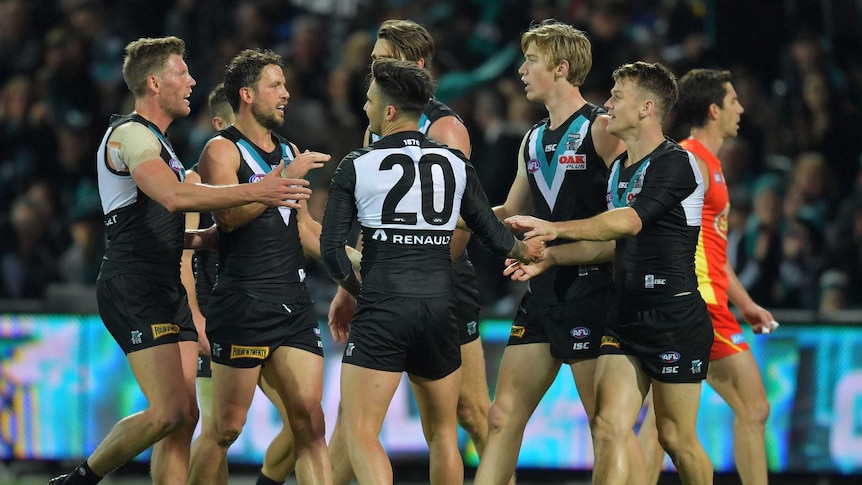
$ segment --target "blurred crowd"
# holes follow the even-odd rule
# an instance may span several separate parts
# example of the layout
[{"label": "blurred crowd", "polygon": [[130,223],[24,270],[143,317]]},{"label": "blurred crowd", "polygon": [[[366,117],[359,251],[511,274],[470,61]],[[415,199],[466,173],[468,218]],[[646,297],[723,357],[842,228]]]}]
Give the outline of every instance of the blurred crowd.
[{"label": "blurred crowd", "polygon": [[[661,61],[680,75],[694,67],[729,69],[745,112],[738,137],[726,143],[720,155],[731,194],[730,241],[732,263],[751,296],[764,307],[821,310],[862,307],[862,58],[862,7],[854,0],[751,0],[744,2],[707,0],[391,0],[0,0],[0,300],[41,299],[52,285],[94,285],[104,246],[102,217],[95,176],[95,151],[111,114],[131,112],[133,104],[121,74],[124,45],[137,38],[176,35],[186,40],[190,70],[197,81],[192,97],[192,116],[174,122],[168,134],[183,163],[189,168],[213,131],[205,104],[207,93],[219,82],[227,60],[244,48],[267,47],[283,55],[290,99],[281,133],[300,147],[332,154],[329,167],[311,173],[313,215],[320,221],[330,176],[342,156],[363,143],[366,79],[377,26],[386,18],[410,18],[428,27],[437,42],[437,52],[431,67],[438,81],[438,97],[460,113],[472,135],[474,162],[491,203],[502,203],[515,174],[517,148],[526,129],[543,117],[544,108],[526,101],[516,70],[522,59],[518,38],[534,19],[558,18],[586,31],[593,43],[593,68],[582,91],[591,102],[603,104],[608,96],[613,68],[633,60]],[[508,315],[521,287],[502,278],[500,262],[471,243],[471,257],[479,270],[487,315]],[[328,303],[326,292],[334,291],[321,267],[310,261],[311,287]],[[666,132],[681,140],[689,131],[670,115]]]}]

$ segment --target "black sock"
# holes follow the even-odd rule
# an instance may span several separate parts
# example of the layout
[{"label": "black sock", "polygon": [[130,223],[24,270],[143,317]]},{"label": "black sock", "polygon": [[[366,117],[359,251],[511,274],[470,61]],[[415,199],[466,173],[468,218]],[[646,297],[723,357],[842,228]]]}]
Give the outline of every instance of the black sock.
[{"label": "black sock", "polygon": [[254,485],[281,485],[285,482],[280,481],[276,481],[264,475],[265,474],[261,471]]},{"label": "black sock", "polygon": [[68,475],[63,485],[95,485],[102,480],[103,477],[96,475],[90,468],[86,461],[84,461],[72,472]]}]

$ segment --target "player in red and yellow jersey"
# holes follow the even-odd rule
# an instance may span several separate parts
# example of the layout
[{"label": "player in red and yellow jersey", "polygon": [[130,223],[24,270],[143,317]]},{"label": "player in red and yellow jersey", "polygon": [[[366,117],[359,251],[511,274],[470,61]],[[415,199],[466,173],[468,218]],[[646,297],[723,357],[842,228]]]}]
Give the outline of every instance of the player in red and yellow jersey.
[{"label": "player in red and yellow jersey", "polygon": [[[778,326],[771,313],[754,302],[740,282],[727,259],[727,221],[730,210],[728,191],[717,154],[724,140],[737,135],[740,117],[744,110],[731,83],[731,74],[727,71],[695,69],[683,76],[679,83],[680,96],[677,105],[681,118],[692,126],[690,136],[679,144],[694,154],[703,175],[705,194],[702,212],[702,224],[696,252],[696,270],[700,294],[707,304],[714,330],[714,339],[706,382],[730,405],[734,413],[734,453],[737,469],[743,484],[767,484],[767,468],[764,435],[765,423],[769,415],[769,406],[759,371],[737,319],[729,309],[729,303],[733,303],[756,334],[768,334]],[[639,435],[646,456],[652,484],[657,480],[663,453],[657,442],[655,426],[645,422]]]}]

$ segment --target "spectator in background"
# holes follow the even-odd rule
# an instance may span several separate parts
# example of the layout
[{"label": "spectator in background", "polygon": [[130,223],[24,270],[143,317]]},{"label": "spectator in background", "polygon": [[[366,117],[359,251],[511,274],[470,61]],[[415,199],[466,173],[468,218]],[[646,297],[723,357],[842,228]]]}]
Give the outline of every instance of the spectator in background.
[{"label": "spectator in background", "polygon": [[11,237],[4,237],[0,266],[2,281],[0,281],[0,295],[7,298],[38,298],[42,296],[47,285],[58,280],[56,253],[48,242],[47,234],[54,217],[50,202],[40,195],[38,191],[30,190],[16,197],[11,208],[10,223],[12,231]]},{"label": "spectator in background", "polygon": [[781,258],[781,244],[783,184],[780,178],[772,173],[760,177],[755,185],[752,202],[752,211],[746,223],[745,232],[741,239],[741,246],[738,251],[736,271],[740,281],[753,299],[765,306],[775,307],[775,296],[772,290],[774,284],[778,277],[779,265]]}]

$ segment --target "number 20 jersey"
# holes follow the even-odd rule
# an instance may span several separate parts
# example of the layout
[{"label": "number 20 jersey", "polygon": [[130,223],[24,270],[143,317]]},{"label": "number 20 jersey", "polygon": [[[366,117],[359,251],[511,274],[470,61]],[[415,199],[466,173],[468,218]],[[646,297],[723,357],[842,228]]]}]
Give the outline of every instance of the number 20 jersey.
[{"label": "number 20 jersey", "polygon": [[354,215],[360,223],[363,235],[362,290],[368,290],[403,296],[440,296],[452,293],[452,277],[449,243],[460,213],[481,243],[503,258],[514,246],[514,236],[495,216],[480,185],[474,168],[461,153],[438,143],[415,131],[406,131],[390,135],[365,148],[354,151],[343,159],[332,178],[321,240],[321,249],[331,275],[338,280],[343,266],[330,259],[327,249],[336,249],[343,245]]}]

